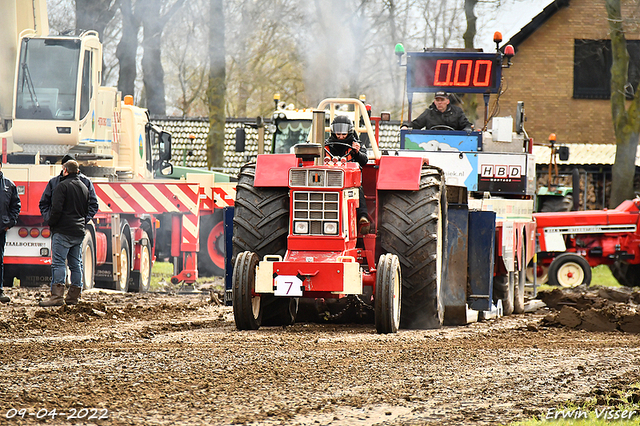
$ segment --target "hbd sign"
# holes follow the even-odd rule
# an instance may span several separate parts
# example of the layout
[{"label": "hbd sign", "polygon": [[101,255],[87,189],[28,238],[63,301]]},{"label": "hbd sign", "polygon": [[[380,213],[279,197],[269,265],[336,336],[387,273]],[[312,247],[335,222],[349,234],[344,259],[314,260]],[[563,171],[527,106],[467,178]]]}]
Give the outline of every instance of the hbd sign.
[{"label": "hbd sign", "polygon": [[520,180],[522,173],[522,166],[518,165],[504,165],[486,164],[480,166],[480,173],[482,179],[499,179]]}]

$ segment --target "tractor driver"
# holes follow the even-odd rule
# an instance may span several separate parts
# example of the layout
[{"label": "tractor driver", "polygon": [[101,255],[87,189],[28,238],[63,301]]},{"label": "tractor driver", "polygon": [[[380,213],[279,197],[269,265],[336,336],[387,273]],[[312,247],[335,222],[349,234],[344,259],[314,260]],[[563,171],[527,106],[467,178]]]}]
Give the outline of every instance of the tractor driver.
[{"label": "tractor driver", "polygon": [[[357,162],[361,168],[367,164],[368,158],[366,147],[360,144],[358,140],[351,121],[349,117],[342,115],[337,115],[331,125],[331,134],[325,143],[325,150],[333,157],[344,157],[349,161]],[[370,222],[368,218],[368,212],[364,195],[364,192],[360,186],[359,191],[359,206],[356,210],[358,221],[358,226],[360,234],[368,234],[370,231]]]},{"label": "tractor driver", "polygon": [[442,90],[435,93],[435,99],[431,105],[419,116],[411,122],[412,129],[420,129],[425,128],[429,130],[434,128],[438,129],[459,130],[463,130],[470,134],[472,130],[472,125],[469,121],[460,107],[450,104],[450,100],[448,94]]}]

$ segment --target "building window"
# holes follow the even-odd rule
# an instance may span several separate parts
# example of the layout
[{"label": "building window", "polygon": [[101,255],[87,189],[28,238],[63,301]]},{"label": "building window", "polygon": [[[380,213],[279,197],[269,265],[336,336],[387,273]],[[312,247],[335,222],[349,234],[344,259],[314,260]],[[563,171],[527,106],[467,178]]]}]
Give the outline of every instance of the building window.
[{"label": "building window", "polygon": [[[573,97],[583,99],[610,99],[612,57],[610,40],[591,40],[575,39],[574,44],[574,84]],[[630,57],[626,94],[628,99],[632,98],[640,80],[640,40],[627,40],[627,47]]]}]

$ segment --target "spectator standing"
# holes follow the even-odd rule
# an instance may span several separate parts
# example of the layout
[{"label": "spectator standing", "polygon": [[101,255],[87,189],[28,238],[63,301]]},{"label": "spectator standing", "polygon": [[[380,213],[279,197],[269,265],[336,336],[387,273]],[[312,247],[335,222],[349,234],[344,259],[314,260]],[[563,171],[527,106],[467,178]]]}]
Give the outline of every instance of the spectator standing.
[{"label": "spectator standing", "polygon": [[[90,197],[88,187],[80,180],[78,164],[75,160],[68,160],[63,167],[63,175],[60,179],[52,194],[49,224],[51,231],[52,274],[51,295],[49,299],[40,302],[40,306],[60,306],[64,304],[73,305],[77,304],[82,288],[82,256],[81,249],[85,234],[85,228],[89,214]],[[71,272],[71,285],[65,299],[63,300],[66,276],[66,269],[65,260]]]},{"label": "spectator standing", "polygon": [[16,225],[21,208],[21,204],[15,184],[2,173],[2,163],[0,162],[0,249],[0,303],[10,303],[10,298],[4,294],[3,286],[4,278],[4,249],[6,241],[6,234],[9,229]]}]

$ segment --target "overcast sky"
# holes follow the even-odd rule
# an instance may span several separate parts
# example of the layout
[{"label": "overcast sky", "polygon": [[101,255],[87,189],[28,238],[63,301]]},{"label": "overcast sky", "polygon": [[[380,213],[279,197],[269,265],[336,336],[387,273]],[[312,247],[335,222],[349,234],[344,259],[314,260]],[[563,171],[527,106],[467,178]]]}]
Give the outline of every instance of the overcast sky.
[{"label": "overcast sky", "polygon": [[495,50],[495,45],[492,41],[494,31],[500,31],[503,36],[503,43],[505,43],[523,27],[528,23],[546,7],[554,1],[551,0],[517,0],[513,2],[506,2],[497,10],[497,18],[495,22],[491,24],[491,28],[485,28],[482,33],[478,32],[478,35],[475,40],[475,44],[479,47],[483,48],[485,52],[491,52]]}]

